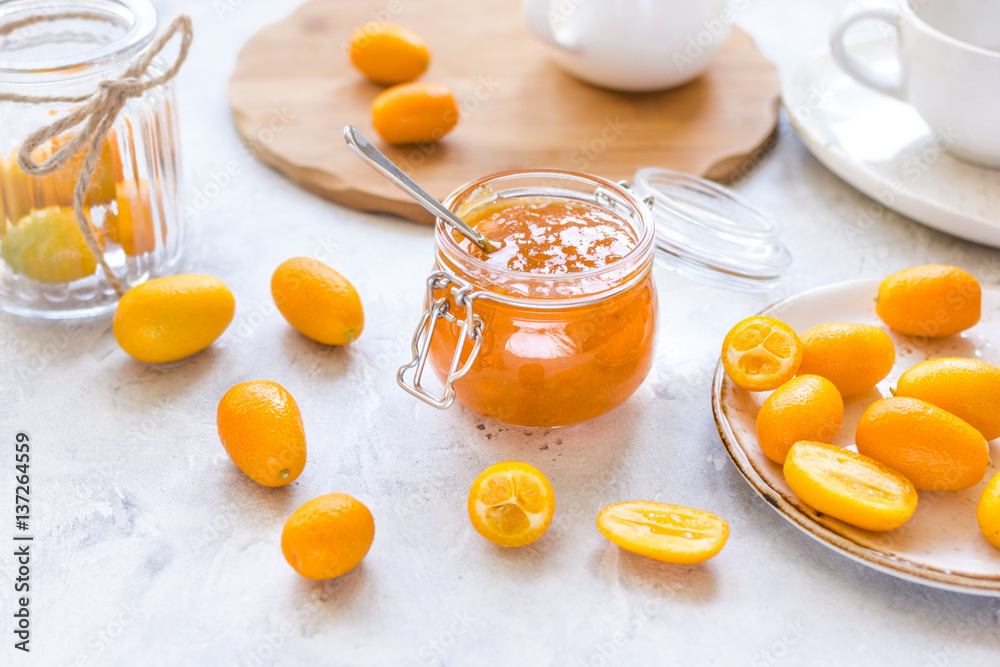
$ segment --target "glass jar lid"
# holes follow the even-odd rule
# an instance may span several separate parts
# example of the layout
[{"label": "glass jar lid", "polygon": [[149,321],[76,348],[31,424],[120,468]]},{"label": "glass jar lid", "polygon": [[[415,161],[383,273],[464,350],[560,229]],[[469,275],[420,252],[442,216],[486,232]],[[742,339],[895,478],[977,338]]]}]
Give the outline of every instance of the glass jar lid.
[{"label": "glass jar lid", "polygon": [[763,291],[774,287],[791,262],[791,254],[780,241],[781,227],[772,217],[752,205],[732,190],[714,182],[677,171],[659,168],[643,168],[636,172],[632,188],[638,198],[650,201],[656,229],[655,238],[660,260],[681,274],[701,282],[742,291]]},{"label": "glass jar lid", "polygon": [[0,3],[0,76],[5,82],[30,85],[51,81],[61,82],[86,76],[93,71],[125,63],[151,43],[155,37],[157,26],[157,10],[149,0],[9,0]]}]

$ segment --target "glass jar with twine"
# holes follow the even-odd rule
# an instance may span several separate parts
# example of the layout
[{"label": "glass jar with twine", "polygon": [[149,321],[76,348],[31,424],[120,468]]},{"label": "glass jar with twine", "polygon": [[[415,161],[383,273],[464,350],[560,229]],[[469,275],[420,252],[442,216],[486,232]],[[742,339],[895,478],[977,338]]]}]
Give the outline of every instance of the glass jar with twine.
[{"label": "glass jar with twine", "polygon": [[[157,37],[157,12],[147,0],[15,0],[0,7],[0,138],[0,308],[17,314],[55,319],[89,316],[110,311],[127,289],[152,277],[172,273],[181,255],[183,228],[177,199],[180,171],[176,104],[172,81],[187,57],[193,35],[190,17],[180,15]],[[176,36],[180,46],[172,60],[163,59],[162,52]]]}]

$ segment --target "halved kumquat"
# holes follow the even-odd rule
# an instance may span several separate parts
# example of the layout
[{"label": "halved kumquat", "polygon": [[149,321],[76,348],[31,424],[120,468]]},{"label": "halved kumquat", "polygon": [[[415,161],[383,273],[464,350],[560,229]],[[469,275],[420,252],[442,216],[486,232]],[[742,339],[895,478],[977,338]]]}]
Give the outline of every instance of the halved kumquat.
[{"label": "halved kumquat", "polygon": [[790,379],[797,373],[802,360],[803,346],[795,331],[782,321],[767,316],[755,316],[743,320],[733,327],[724,339],[721,356],[726,373],[738,387],[751,391],[766,391],[775,389]]},{"label": "halved kumquat", "polygon": [[509,461],[495,464],[482,472],[472,484],[468,501],[468,509],[471,521],[476,530],[486,539],[501,546],[514,547],[530,544],[542,536],[547,529],[554,515],[555,501],[552,486],[541,471],[525,463]]},{"label": "halved kumquat", "polygon": [[652,501],[629,501],[610,505],[603,509],[597,517],[597,527],[605,537],[625,550],[660,561],[677,564],[696,564],[711,558],[721,550],[727,540],[729,531],[727,522],[707,511]]},{"label": "halved kumquat", "polygon": [[792,445],[784,464],[784,476],[791,489],[808,505],[814,509],[851,525],[871,531],[888,531],[902,526],[914,514],[918,499],[914,486],[905,476],[873,459],[833,445],[817,442],[801,441]]}]

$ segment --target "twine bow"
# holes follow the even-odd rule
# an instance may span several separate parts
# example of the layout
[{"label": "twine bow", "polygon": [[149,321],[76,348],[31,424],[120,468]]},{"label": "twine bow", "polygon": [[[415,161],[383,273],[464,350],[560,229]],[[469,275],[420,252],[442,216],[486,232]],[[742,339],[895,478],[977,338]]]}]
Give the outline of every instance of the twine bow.
[{"label": "twine bow", "polygon": [[[98,260],[108,281],[120,297],[125,290],[104,257],[98,236],[87,217],[85,198],[98,161],[103,143],[122,109],[130,98],[140,97],[149,90],[165,84],[175,76],[187,57],[193,35],[191,19],[186,15],[178,16],[141,56],[135,59],[120,78],[102,81],[93,93],[77,96],[31,96],[0,92],[0,100],[32,104],[59,103],[84,103],[60,119],[31,133],[23,142],[18,153],[18,163],[25,173],[32,176],[45,176],[58,170],[89,143],[88,150],[74,190],[74,208],[78,225],[90,250]],[[106,16],[97,13],[68,11],[31,17],[0,26],[0,35],[7,34],[21,27],[42,21],[73,19],[107,20]],[[179,51],[172,66],[158,76],[146,77],[152,62],[177,33],[181,36]],[[36,149],[71,128],[78,128],[68,142],[39,162],[32,156]]]}]

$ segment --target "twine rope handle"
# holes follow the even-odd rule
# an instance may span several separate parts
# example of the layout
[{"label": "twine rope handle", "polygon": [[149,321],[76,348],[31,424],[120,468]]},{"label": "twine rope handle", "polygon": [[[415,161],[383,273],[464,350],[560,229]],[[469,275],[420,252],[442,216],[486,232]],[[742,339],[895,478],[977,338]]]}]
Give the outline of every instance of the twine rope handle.
[{"label": "twine rope handle", "polygon": [[[34,104],[57,103],[85,103],[60,119],[31,133],[23,142],[18,153],[18,163],[26,174],[37,177],[51,174],[59,169],[88,144],[88,150],[74,190],[74,209],[78,225],[90,250],[98,260],[109,283],[120,297],[125,290],[106,260],[96,231],[88,220],[85,204],[86,194],[95,171],[104,141],[122,109],[130,98],[140,97],[149,90],[165,84],[177,74],[187,57],[193,37],[192,21],[188,15],[181,15],[174,19],[169,26],[142,55],[134,60],[120,78],[101,81],[95,92],[80,96],[31,96],[0,92],[0,101]],[[31,17],[10,23],[0,28],[0,35],[8,34],[16,29],[39,22],[78,18],[108,20],[100,14],[69,11]],[[157,76],[146,76],[153,61],[178,33],[182,39],[173,65]],[[39,147],[67,130],[79,127],[70,140],[42,161],[36,161],[33,153]]]}]

